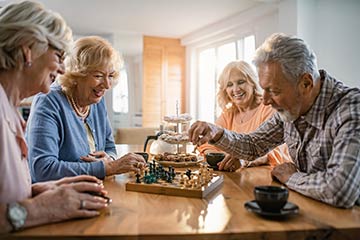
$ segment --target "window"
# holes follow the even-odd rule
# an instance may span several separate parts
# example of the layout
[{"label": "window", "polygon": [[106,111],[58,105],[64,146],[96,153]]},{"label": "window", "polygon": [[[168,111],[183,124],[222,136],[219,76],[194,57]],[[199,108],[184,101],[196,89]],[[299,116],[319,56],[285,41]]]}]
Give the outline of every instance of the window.
[{"label": "window", "polygon": [[113,101],[112,107],[113,105],[113,111],[116,113],[128,113],[129,109],[129,103],[128,98],[129,100],[128,87],[128,82],[127,73],[125,69],[120,70],[120,78],[118,83],[113,89],[113,95],[112,93],[113,99],[112,103]]},{"label": "window", "polygon": [[255,52],[255,39],[254,34],[240,39],[224,43],[220,43],[210,47],[201,49],[198,53],[197,60],[198,58],[197,95],[198,96],[197,103],[197,119],[214,122],[221,113],[221,110],[217,104],[218,78],[223,69],[229,62],[237,60],[243,60],[250,63]]},{"label": "window", "polygon": [[205,104],[206,103],[205,107],[199,107],[198,112],[199,116],[209,116],[213,115],[215,108],[215,98],[213,97],[215,94],[215,83],[213,80],[215,77],[215,65],[216,67],[215,59],[216,61],[215,52],[215,48],[210,48],[200,52],[199,59],[199,88],[202,91],[198,91],[197,97],[199,95],[198,102]]}]

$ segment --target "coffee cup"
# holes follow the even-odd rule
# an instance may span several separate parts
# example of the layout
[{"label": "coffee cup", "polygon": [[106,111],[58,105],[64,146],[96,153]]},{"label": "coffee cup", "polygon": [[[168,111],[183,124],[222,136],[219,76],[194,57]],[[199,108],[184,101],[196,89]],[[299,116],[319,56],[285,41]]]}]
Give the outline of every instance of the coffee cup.
[{"label": "coffee cup", "polygon": [[216,170],[218,169],[217,163],[221,162],[224,159],[225,155],[224,153],[218,152],[212,152],[205,154],[205,157],[207,162],[210,166],[212,168]]},{"label": "coffee cup", "polygon": [[280,212],[280,211],[284,206],[287,202],[289,193],[288,192],[287,188],[283,187],[275,186],[255,186],[254,191],[255,200],[261,209],[262,210],[268,212]]}]

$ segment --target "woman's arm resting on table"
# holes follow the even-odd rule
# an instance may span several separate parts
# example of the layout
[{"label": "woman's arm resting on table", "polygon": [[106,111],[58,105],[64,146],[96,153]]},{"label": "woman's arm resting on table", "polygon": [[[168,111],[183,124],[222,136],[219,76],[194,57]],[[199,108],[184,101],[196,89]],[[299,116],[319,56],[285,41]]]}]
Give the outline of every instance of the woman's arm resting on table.
[{"label": "woman's arm resting on table", "polygon": [[[27,228],[40,225],[62,221],[74,218],[85,218],[97,216],[99,215],[99,210],[108,206],[107,199],[89,194],[86,192],[94,192],[102,194],[106,194],[106,192],[103,185],[97,182],[79,181],[83,176],[72,178],[65,179],[59,186],[43,192],[34,197],[18,202],[18,204],[26,209],[26,218],[22,228]],[[1,204],[0,207],[0,221],[1,233],[10,232],[13,228],[8,218],[8,209],[6,204]],[[84,180],[93,180],[91,179],[84,178]]]}]

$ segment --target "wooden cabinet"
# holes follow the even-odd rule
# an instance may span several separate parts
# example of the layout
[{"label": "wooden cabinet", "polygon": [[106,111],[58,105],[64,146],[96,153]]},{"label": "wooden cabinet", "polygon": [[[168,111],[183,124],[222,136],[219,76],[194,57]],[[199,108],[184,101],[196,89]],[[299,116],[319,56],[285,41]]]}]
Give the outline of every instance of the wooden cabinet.
[{"label": "wooden cabinet", "polygon": [[176,114],[176,102],[178,101],[180,113],[184,112],[185,108],[185,47],[181,46],[179,39],[174,39],[144,36],[143,63],[143,95],[142,99],[143,113],[143,127],[159,127],[164,115],[172,115]]}]

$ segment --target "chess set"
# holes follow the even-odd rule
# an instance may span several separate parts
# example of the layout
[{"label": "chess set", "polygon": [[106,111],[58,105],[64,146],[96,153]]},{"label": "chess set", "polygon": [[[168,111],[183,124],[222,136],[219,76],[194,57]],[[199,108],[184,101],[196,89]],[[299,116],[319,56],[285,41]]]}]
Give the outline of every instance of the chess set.
[{"label": "chess set", "polygon": [[168,195],[188,197],[199,198],[204,198],[207,196],[221,185],[223,181],[223,176],[216,174],[213,170],[202,164],[198,168],[188,169],[185,171],[177,171],[172,167],[165,168],[160,164],[154,161],[153,163],[148,163],[148,168],[139,174],[132,176],[130,181],[126,185],[126,191],[132,191],[150,193]]},{"label": "chess set", "polygon": [[[223,176],[215,173],[213,169],[208,168],[207,164],[202,164],[200,158],[194,154],[187,153],[186,146],[190,141],[187,132],[191,118],[190,114],[179,114],[179,105],[177,101],[176,106],[176,115],[172,116],[165,116],[164,121],[171,125],[173,130],[164,132],[159,138],[162,141],[176,145],[176,149],[175,153],[156,153],[153,158],[153,162],[149,162],[147,169],[133,176],[126,186],[126,191],[132,191],[159,194],[198,198],[204,198],[220,186],[223,181]],[[192,166],[191,171],[189,168],[185,171],[175,171],[176,167],[180,168]]]}]

